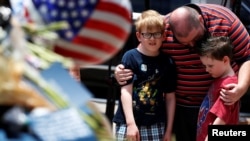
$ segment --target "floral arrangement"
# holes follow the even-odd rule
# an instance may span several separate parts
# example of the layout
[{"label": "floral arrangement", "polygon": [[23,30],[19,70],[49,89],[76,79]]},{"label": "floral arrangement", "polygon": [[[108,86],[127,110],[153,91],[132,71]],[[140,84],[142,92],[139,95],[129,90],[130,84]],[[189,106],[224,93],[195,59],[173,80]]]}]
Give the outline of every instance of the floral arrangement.
[{"label": "floral arrangement", "polygon": [[[67,28],[67,23],[61,22],[57,22],[42,26],[33,24],[25,24],[21,25],[14,19],[10,19],[9,29],[1,30],[0,33],[1,37],[0,52],[0,71],[1,75],[0,80],[0,102],[1,106],[17,106],[22,107],[26,111],[31,112],[38,108],[45,108],[51,113],[72,107],[77,109],[79,116],[93,131],[98,140],[113,140],[110,124],[104,116],[96,109],[94,105],[89,102],[85,103],[89,111],[82,110],[77,107],[72,106],[72,101],[64,97],[52,87],[41,77],[40,72],[49,68],[54,62],[60,62],[68,70],[74,63],[72,59],[63,56],[52,51],[51,46],[58,37],[55,31],[61,29]],[[32,83],[42,89],[42,94],[31,86],[27,82],[32,82]]]}]

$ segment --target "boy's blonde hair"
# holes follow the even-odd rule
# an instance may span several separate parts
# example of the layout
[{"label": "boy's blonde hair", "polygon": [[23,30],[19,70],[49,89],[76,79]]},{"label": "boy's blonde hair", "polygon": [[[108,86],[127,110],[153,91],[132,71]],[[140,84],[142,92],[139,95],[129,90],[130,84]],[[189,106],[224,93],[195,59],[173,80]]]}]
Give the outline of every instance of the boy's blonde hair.
[{"label": "boy's blonde hair", "polygon": [[149,30],[153,28],[157,28],[161,31],[163,32],[165,27],[164,23],[164,19],[162,15],[160,15],[157,11],[153,10],[147,10],[143,12],[142,12],[140,16],[138,18],[135,23],[136,31],[141,32],[142,28],[145,27]]}]

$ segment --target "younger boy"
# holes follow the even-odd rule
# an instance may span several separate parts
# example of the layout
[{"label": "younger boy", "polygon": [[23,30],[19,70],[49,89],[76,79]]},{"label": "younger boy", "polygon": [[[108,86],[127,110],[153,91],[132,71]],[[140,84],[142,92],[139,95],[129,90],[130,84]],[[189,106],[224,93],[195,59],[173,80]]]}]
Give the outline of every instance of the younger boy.
[{"label": "younger boy", "polygon": [[170,57],[159,50],[164,39],[164,21],[162,16],[157,12],[153,10],[147,10],[141,14],[135,24],[136,28],[136,34],[137,38],[140,43],[137,47],[126,52],[122,59],[122,64],[127,68],[133,70],[134,74],[132,79],[125,85],[121,87],[121,95],[118,108],[113,120],[116,124],[116,136],[117,140],[140,141],[140,140],[147,141],[162,141],[160,140],[170,141],[171,139],[175,107],[175,99],[176,77],[175,65],[173,61]]},{"label": "younger boy", "polygon": [[197,128],[197,141],[208,141],[208,125],[214,125],[237,124],[239,119],[239,101],[232,105],[225,105],[223,101],[219,97],[221,88],[224,88],[225,85],[232,83],[237,83],[237,77],[234,71],[231,66],[232,50],[233,48],[229,37],[219,36],[221,37],[210,37],[206,42],[202,44],[201,48],[198,51],[201,60],[204,65],[207,72],[214,78],[215,78],[213,82],[208,91],[208,92],[201,105],[198,117]]}]

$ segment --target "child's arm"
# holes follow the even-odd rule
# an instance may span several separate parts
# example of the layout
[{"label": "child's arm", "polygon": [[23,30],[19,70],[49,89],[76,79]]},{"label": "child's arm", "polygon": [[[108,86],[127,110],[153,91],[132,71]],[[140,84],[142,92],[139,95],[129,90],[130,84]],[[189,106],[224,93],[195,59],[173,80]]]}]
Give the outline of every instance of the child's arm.
[{"label": "child's arm", "polygon": [[121,99],[122,105],[126,120],[127,128],[127,140],[131,140],[129,139],[136,140],[140,140],[139,131],[136,125],[133,113],[132,100],[132,92],[133,84],[128,84],[130,85],[126,85],[122,87],[121,88]]},{"label": "child's arm", "polygon": [[176,103],[175,94],[173,91],[172,93],[168,93],[165,95],[166,105],[167,120],[166,122],[167,126],[166,124],[166,130],[164,138],[164,140],[169,141],[171,140],[172,132],[173,125],[175,112]]},{"label": "child's arm", "polygon": [[[225,121],[218,117],[214,120],[214,121],[212,125],[225,125],[226,124]],[[208,141],[208,137],[207,135],[205,141]]]},{"label": "child's arm", "polygon": [[225,121],[218,117],[214,120],[213,125],[225,125],[226,124]]}]

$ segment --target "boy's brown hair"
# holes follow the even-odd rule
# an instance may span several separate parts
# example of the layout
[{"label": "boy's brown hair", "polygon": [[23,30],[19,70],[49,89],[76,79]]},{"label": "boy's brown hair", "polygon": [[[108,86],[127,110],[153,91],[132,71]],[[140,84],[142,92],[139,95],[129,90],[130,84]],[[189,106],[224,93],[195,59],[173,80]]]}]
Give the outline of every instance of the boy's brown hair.
[{"label": "boy's brown hair", "polygon": [[232,61],[233,53],[233,46],[229,37],[223,36],[220,36],[216,37],[211,37],[207,39],[203,44],[202,42],[201,48],[198,50],[198,54],[201,56],[208,56],[214,59],[218,60],[222,60],[224,56],[228,56]]}]

